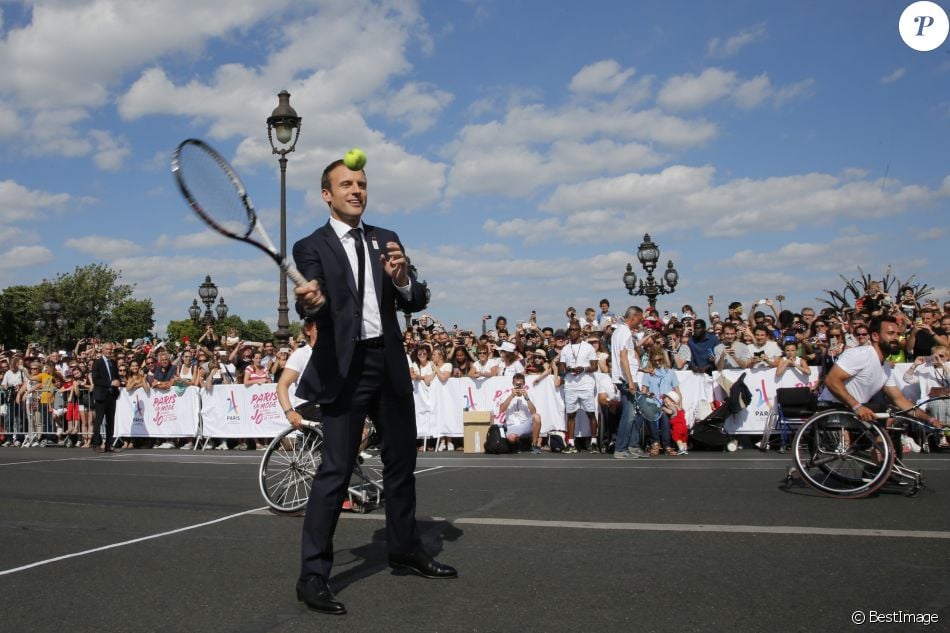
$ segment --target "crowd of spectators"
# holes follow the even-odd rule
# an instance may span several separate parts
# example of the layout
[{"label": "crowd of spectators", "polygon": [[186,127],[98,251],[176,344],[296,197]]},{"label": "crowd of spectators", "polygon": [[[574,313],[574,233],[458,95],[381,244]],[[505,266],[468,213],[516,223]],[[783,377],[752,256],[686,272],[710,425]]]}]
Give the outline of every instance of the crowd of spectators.
[{"label": "crowd of spectators", "polygon": [[[673,422],[682,396],[667,377],[679,369],[708,374],[721,369],[774,368],[777,373],[797,372],[805,383],[820,387],[823,376],[845,348],[868,344],[869,319],[885,314],[893,316],[903,331],[901,351],[887,361],[911,363],[904,382],[920,384],[922,398],[950,394],[948,338],[950,331],[950,302],[918,304],[911,288],[889,298],[874,281],[853,308],[777,309],[771,299],[731,302],[720,311],[710,295],[702,315],[686,304],[676,314],[647,308],[632,330],[641,380],[668,413],[669,424],[652,430],[648,453],[684,454],[686,440]],[[604,298],[597,309],[587,307],[582,314],[568,306],[562,324],[539,326],[535,312],[512,326],[505,317],[483,316],[481,333],[446,327],[430,315],[420,315],[403,334],[412,379],[427,384],[456,377],[486,378],[498,375],[549,378],[566,393],[569,426],[567,453],[575,450],[570,424],[576,411],[601,407],[616,412],[620,398],[617,388],[618,368],[612,367],[611,336],[624,321]],[[82,338],[71,352],[63,350],[44,354],[36,344],[23,351],[0,350],[0,413],[3,419],[2,446],[37,445],[89,446],[93,421],[91,365],[99,353],[100,340]],[[114,344],[121,388],[169,390],[195,386],[211,389],[220,384],[277,382],[292,350],[269,342],[242,341],[233,329],[220,336],[210,325],[197,341],[166,342],[144,339]],[[164,448],[192,448],[194,437],[156,441],[125,440],[125,444]],[[517,403],[514,407],[524,412],[521,431],[531,438],[531,449],[540,449],[531,408]],[[262,443],[249,438],[216,442],[215,449],[262,449]],[[420,442],[420,450],[461,448],[447,436],[430,446]],[[950,421],[947,404],[934,402],[933,415],[945,422]]]},{"label": "crowd of spectators", "polygon": [[[44,354],[39,345],[31,344],[23,351],[12,350],[0,352],[0,413],[3,433],[2,446],[58,446],[88,448],[91,444],[94,405],[91,396],[93,388],[91,372],[93,361],[99,357],[103,341],[90,338],[79,340],[72,351],[60,350]],[[233,328],[220,337],[209,325],[198,341],[169,342],[140,339],[114,343],[114,360],[117,364],[120,387],[130,392],[137,389],[182,391],[190,385],[210,390],[221,384],[254,384],[277,382],[291,352],[289,347],[276,348],[272,341],[256,342],[241,340]],[[160,440],[124,439],[125,446],[150,447],[165,449],[193,449],[195,438],[164,438]],[[222,440],[208,448],[247,450],[266,447],[266,443],[248,437],[241,440]]]},{"label": "crowd of spectators", "polygon": [[[868,326],[871,318],[888,315],[896,319],[902,331],[901,351],[886,360],[892,364],[912,362],[903,380],[921,385],[921,398],[950,395],[948,337],[950,330],[950,301],[941,305],[932,300],[918,304],[911,289],[902,289],[897,297],[887,297],[875,282],[853,307],[841,309],[804,307],[799,310],[777,309],[773,300],[733,301],[719,311],[712,296],[707,297],[705,314],[698,314],[691,305],[683,305],[678,314],[647,308],[633,331],[639,371],[639,388],[648,390],[669,413],[670,424],[654,428],[647,446],[649,454],[684,454],[683,437],[673,432],[672,418],[682,412],[676,405],[683,395],[660,380],[673,369],[712,374],[713,370],[774,368],[778,376],[791,371],[818,393],[825,375],[846,348],[870,344]],[[539,326],[535,313],[512,327],[507,318],[484,315],[482,333],[446,327],[428,314],[420,316],[403,335],[412,378],[425,383],[457,377],[482,378],[501,375],[550,376],[556,388],[564,388],[566,401],[581,348],[573,345],[582,340],[595,354],[589,364],[602,376],[612,375],[611,337],[624,318],[611,311],[609,300],[603,299],[598,309],[586,308],[582,317],[573,306],[566,309],[563,325]],[[616,413],[620,397],[608,380],[590,384],[591,396]],[[945,401],[929,405],[932,414],[943,422],[950,421],[950,409]],[[450,450],[460,448],[446,436],[431,447],[420,446],[420,450]],[[571,408],[568,402],[568,452],[572,452]],[[532,437],[532,449],[537,445],[528,425],[523,427],[524,438]],[[594,440],[589,447],[598,450]],[[587,370],[586,356],[582,369]]]}]

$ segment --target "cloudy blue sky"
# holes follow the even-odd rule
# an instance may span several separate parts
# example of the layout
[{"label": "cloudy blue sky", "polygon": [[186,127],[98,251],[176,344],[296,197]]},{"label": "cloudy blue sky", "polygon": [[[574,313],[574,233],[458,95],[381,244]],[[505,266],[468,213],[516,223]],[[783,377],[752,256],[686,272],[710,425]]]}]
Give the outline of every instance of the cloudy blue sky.
[{"label": "cloudy blue sky", "polygon": [[0,287],[34,283],[92,261],[110,264],[156,304],[157,329],[185,315],[205,274],[211,275],[234,313],[276,324],[276,268],[253,248],[220,240],[192,217],[175,190],[169,170],[169,153],[184,137],[204,137],[234,161],[273,236],[278,232],[279,174],[264,125],[281,89],[289,90],[304,127],[288,168],[289,243],[324,224],[327,213],[318,193],[321,168],[355,145],[367,150],[370,193],[366,221],[396,229],[433,292],[431,313],[446,323],[476,328],[483,312],[520,320],[536,309],[542,322],[562,322],[564,306],[590,307],[605,296],[617,307],[630,303],[620,278],[647,231],[680,271],[681,283],[658,307],[672,311],[715,294],[717,304],[785,294],[794,308],[813,303],[822,288],[839,286],[837,273],[882,272],[889,262],[901,278],[915,274],[946,296],[948,290],[947,219],[950,208],[950,42],[927,54],[909,49],[898,36],[898,18],[909,2],[611,1],[590,3],[516,0],[370,1],[51,0],[0,3]]}]

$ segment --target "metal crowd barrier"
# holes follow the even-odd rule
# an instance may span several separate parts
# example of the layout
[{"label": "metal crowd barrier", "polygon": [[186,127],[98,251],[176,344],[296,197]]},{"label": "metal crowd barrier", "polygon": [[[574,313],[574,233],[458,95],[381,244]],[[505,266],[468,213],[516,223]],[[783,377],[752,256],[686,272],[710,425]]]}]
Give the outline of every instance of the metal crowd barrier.
[{"label": "metal crowd barrier", "polygon": [[[41,403],[39,394],[32,394],[18,402],[16,397],[17,388],[0,389],[0,431],[3,437],[0,444],[5,447],[25,447],[65,444],[78,444],[92,436],[92,428],[94,413],[94,405],[90,391],[81,391],[77,402],[79,419],[71,422],[66,419],[68,403],[64,401],[62,407],[54,408],[54,403]],[[73,433],[66,432],[73,429]]]}]

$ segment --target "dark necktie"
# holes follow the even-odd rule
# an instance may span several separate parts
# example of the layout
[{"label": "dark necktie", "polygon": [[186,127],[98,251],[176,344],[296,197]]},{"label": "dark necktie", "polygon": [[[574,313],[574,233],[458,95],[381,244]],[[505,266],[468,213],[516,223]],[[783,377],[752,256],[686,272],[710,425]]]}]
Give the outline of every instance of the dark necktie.
[{"label": "dark necktie", "polygon": [[365,259],[364,246],[362,236],[362,230],[359,228],[355,228],[348,231],[354,240],[358,264],[357,279],[358,300],[361,314],[363,309],[365,285],[364,279],[365,273]]}]

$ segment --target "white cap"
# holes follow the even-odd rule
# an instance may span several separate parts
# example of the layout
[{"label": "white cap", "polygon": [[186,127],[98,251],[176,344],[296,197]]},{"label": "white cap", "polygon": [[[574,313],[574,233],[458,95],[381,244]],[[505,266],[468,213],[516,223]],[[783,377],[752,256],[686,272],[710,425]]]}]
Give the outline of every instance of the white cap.
[{"label": "white cap", "polygon": [[509,341],[505,341],[497,348],[501,351],[510,353],[516,351],[514,344]]}]

